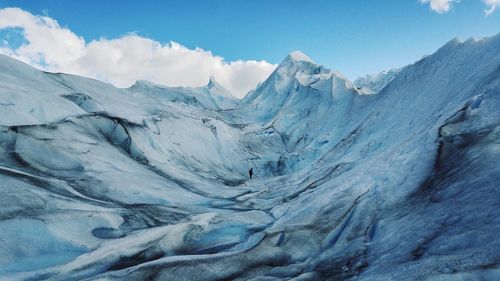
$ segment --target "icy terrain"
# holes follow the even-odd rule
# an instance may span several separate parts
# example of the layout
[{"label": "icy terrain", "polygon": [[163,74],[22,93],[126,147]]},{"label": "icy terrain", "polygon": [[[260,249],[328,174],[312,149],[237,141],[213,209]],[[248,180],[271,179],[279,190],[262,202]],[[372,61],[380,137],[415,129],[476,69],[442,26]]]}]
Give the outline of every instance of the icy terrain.
[{"label": "icy terrain", "polygon": [[[340,73],[321,66],[300,52],[292,52],[259,87],[238,101],[212,78],[205,88],[172,88],[141,81],[125,90],[98,81],[64,74],[44,73],[5,56],[0,56],[0,280],[306,280],[500,280],[500,35],[488,39],[460,41],[452,40],[432,55],[399,70],[366,77],[353,84]],[[249,180],[248,169],[253,168],[254,178]]]}]

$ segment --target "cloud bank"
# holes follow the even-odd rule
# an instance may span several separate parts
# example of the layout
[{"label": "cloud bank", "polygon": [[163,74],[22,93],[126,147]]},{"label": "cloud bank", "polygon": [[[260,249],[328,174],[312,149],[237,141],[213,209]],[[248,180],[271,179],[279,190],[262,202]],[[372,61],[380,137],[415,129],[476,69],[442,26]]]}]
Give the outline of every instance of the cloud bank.
[{"label": "cloud bank", "polygon": [[0,53],[13,57],[45,71],[69,73],[94,78],[108,82],[120,87],[127,87],[131,85],[137,80],[148,80],[155,83],[173,86],[201,86],[206,84],[211,75],[237,97],[241,97],[263,80],[274,70],[276,66],[265,61],[239,61],[226,62],[223,58],[201,48],[191,49],[174,42],[165,44],[133,34],[128,34],[118,38],[110,39],[103,38],[89,42],[66,28],[59,25],[57,21],[49,17],[35,15],[18,8],[0,9],[0,30],[20,30],[18,36],[22,36],[23,43],[15,46],[6,40],[0,43]]}]

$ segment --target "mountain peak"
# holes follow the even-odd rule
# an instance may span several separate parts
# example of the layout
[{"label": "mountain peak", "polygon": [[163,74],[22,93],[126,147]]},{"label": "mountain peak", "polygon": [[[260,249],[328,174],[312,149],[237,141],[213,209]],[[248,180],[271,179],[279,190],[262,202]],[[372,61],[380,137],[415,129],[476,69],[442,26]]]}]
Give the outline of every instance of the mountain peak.
[{"label": "mountain peak", "polygon": [[289,59],[295,61],[303,61],[307,62],[314,63],[314,61],[302,52],[297,50],[288,54],[287,59]]},{"label": "mountain peak", "polygon": [[306,55],[303,53],[299,51],[293,51],[287,55],[283,61],[279,64],[277,69],[286,69],[290,70],[291,69],[295,69],[295,70],[291,72],[295,72],[299,68],[303,69],[306,68],[316,68],[320,66],[311,59]]},{"label": "mountain peak", "polygon": [[210,76],[209,80],[207,84],[207,88],[211,89],[212,88],[217,87],[221,87],[221,86],[216,80],[214,76],[210,75]]},{"label": "mountain peak", "polygon": [[214,78],[215,77],[211,75],[207,84],[206,87],[209,91],[209,92],[218,96],[219,96],[232,99],[234,98],[230,92]]}]

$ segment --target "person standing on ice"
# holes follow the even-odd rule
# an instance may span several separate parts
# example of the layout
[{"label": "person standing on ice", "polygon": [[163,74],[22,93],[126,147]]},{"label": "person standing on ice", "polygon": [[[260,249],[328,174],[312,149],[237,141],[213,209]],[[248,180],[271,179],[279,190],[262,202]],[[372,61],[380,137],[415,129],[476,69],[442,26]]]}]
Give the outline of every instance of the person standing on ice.
[{"label": "person standing on ice", "polygon": [[253,168],[250,168],[249,173],[248,171],[250,179],[252,178],[253,174]]}]

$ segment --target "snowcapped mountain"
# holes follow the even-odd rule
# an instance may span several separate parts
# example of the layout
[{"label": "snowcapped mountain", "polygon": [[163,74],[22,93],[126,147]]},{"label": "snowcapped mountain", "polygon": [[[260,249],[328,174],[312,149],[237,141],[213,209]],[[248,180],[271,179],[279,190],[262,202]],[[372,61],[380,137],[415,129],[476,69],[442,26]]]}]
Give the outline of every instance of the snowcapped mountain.
[{"label": "snowcapped mountain", "polygon": [[[239,101],[212,78],[204,88],[167,87],[140,80],[129,89],[119,89],[103,82],[65,74],[44,73],[5,56],[0,57],[0,280],[219,280],[223,279],[246,280],[496,280],[500,275],[499,239],[500,165],[500,35],[479,40],[451,41],[433,54],[407,67],[358,80],[353,84],[340,73],[321,66],[300,52],[290,53],[267,80]],[[251,167],[255,177],[247,177]]]}]

